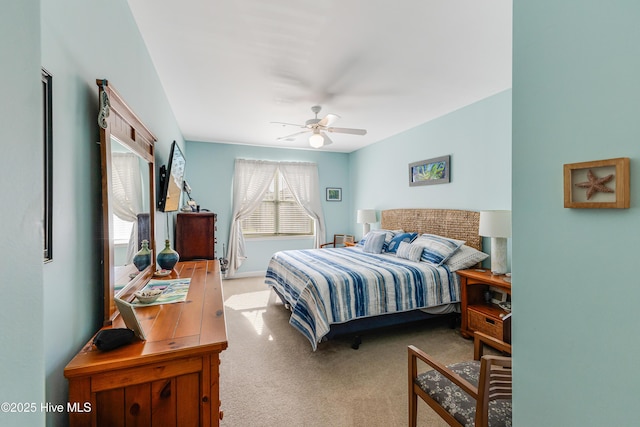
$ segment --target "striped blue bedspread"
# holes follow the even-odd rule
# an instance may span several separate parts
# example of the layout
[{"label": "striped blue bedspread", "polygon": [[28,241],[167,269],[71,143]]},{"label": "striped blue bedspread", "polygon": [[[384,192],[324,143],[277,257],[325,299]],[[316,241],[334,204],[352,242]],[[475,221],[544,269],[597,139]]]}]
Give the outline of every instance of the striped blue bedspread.
[{"label": "striped blue bedspread", "polygon": [[385,254],[364,253],[360,247],[280,251],[275,253],[270,260],[265,279],[266,284],[276,290],[291,306],[292,313],[290,323],[307,337],[315,350],[319,342],[329,331],[331,324],[388,313],[400,312],[458,302],[460,298],[460,290],[457,278],[446,266],[441,267],[425,262],[415,262]]}]

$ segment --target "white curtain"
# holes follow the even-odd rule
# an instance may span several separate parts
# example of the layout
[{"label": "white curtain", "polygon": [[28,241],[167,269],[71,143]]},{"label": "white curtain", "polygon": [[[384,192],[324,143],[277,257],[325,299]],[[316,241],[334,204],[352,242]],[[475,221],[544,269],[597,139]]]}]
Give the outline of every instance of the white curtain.
[{"label": "white curtain", "polygon": [[319,178],[317,164],[308,163],[280,162],[279,169],[297,202],[302,206],[306,213],[313,219],[315,230],[314,247],[319,248],[321,244],[325,243],[325,225],[322,210],[319,183]]},{"label": "white curtain", "polygon": [[261,203],[277,170],[279,169],[296,200],[313,219],[315,228],[314,246],[319,247],[325,240],[325,227],[321,204],[318,171],[317,165],[312,163],[276,162],[236,159],[233,190],[233,210],[229,242],[229,264],[228,275],[233,276],[246,257],[245,241],[241,228],[241,221],[249,216]]},{"label": "white curtain", "polygon": [[227,275],[233,276],[246,257],[245,241],[241,228],[241,221],[248,216],[259,206],[275,175],[278,166],[277,162],[236,159],[235,166],[233,189],[233,209],[228,247],[229,251],[229,265]]},{"label": "white curtain", "polygon": [[137,225],[137,216],[142,210],[141,202],[143,197],[142,194],[142,183],[139,164],[139,157],[132,153],[117,153],[112,153],[112,200],[112,209],[114,214],[122,220],[132,222],[133,226],[127,249],[126,264],[131,263],[134,255],[137,251],[138,230]]}]

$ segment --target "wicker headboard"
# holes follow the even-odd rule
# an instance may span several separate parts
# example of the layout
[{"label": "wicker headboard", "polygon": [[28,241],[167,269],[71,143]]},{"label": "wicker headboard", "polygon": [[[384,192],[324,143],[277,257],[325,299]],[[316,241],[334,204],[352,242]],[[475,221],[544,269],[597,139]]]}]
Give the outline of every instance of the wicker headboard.
[{"label": "wicker headboard", "polygon": [[381,211],[381,228],[390,230],[399,229],[409,232],[426,233],[438,235],[466,241],[466,245],[482,251],[482,237],[478,235],[479,225],[479,212],[473,211],[446,209],[392,209]]}]

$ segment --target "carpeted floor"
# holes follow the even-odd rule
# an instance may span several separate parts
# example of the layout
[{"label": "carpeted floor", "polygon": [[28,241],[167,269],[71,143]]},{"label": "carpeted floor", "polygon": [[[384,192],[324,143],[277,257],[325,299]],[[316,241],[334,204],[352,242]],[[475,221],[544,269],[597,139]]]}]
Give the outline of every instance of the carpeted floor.
[{"label": "carpeted floor", "polygon": [[[263,278],[243,278],[223,281],[229,348],[221,354],[220,379],[220,392],[224,416],[221,425],[225,427],[292,426],[344,427],[407,426],[407,346],[412,343],[446,364],[473,359],[473,341],[462,338],[457,329],[451,329],[448,321],[437,320],[364,334],[362,346],[354,351],[348,338],[322,342],[314,353],[307,339],[288,323],[289,313],[263,282]],[[419,399],[418,426],[438,427],[447,425]]]}]

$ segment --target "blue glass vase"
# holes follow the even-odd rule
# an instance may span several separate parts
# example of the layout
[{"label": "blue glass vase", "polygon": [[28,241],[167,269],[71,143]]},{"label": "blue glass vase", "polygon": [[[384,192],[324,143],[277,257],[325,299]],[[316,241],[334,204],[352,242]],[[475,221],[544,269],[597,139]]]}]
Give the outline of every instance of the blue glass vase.
[{"label": "blue glass vase", "polygon": [[142,271],[148,267],[151,263],[151,252],[148,246],[148,240],[143,240],[141,243],[141,250],[136,253],[133,258],[133,263],[139,271]]},{"label": "blue glass vase", "polygon": [[170,242],[167,238],[165,241],[165,247],[157,256],[157,262],[161,269],[168,270],[172,270],[179,259],[179,254],[174,250],[170,248]]}]

